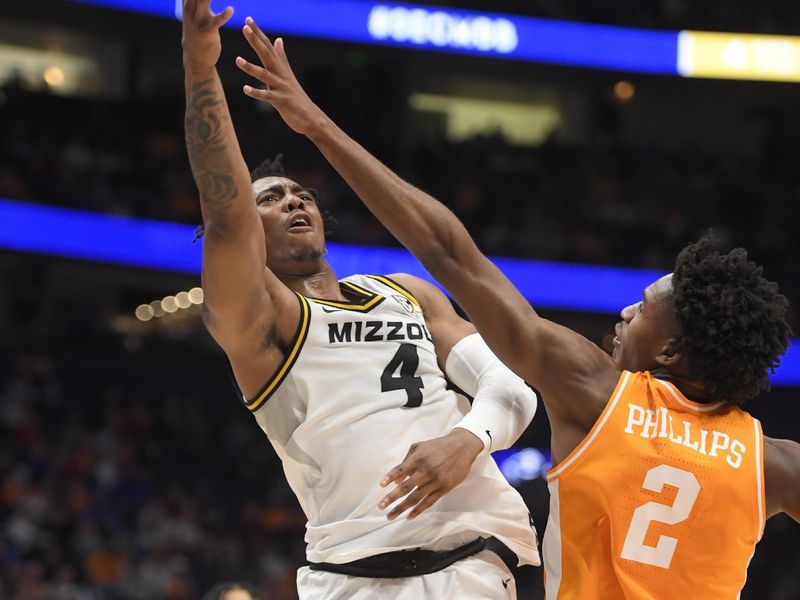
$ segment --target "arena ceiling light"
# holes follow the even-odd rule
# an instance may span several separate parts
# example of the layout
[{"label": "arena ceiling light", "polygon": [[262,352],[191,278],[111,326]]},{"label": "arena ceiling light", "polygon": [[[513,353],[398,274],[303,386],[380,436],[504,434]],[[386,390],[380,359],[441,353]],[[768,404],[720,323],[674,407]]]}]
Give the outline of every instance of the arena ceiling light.
[{"label": "arena ceiling light", "polygon": [[186,314],[181,311],[186,311],[203,304],[204,300],[203,290],[199,286],[187,291],[182,291],[159,300],[155,300],[149,303],[139,305],[134,312],[135,317],[140,321],[146,322],[156,318],[160,318],[170,314]]},{"label": "arena ceiling light", "polygon": [[99,70],[98,62],[92,58],[73,53],[5,44],[0,44],[0,83],[17,77],[29,89],[41,89],[46,88],[53,92],[66,95],[87,91],[87,82],[97,81]]},{"label": "arena ceiling light", "polygon": [[422,93],[412,93],[409,98],[409,104],[415,111],[437,113],[445,116],[447,138],[451,140],[467,140],[478,134],[487,134],[501,132],[506,140],[515,145],[539,146],[548,140],[561,123],[561,114],[557,102],[517,102],[513,101]]}]

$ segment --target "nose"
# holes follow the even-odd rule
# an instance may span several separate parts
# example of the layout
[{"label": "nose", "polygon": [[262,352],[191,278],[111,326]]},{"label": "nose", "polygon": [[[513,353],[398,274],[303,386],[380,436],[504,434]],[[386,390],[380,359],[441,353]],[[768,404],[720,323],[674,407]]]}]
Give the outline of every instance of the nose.
[{"label": "nose", "polygon": [[284,199],[284,212],[290,212],[299,208],[303,205],[302,199],[293,194],[287,194]]},{"label": "nose", "polygon": [[623,320],[627,323],[631,321],[636,312],[639,303],[638,302],[627,306],[620,311],[620,315]]}]

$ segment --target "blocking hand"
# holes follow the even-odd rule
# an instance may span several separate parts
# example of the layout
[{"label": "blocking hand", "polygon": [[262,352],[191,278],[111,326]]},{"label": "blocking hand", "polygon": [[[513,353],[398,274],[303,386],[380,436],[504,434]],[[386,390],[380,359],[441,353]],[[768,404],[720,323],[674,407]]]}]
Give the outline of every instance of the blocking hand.
[{"label": "blocking hand", "polygon": [[267,87],[260,89],[248,85],[244,85],[244,93],[252,98],[269,103],[277,110],[288,126],[298,133],[308,135],[313,127],[324,119],[324,114],[310,99],[297,80],[292,70],[285,52],[283,38],[277,38],[273,44],[251,17],[247,17],[243,32],[246,39],[257,55],[262,66],[255,65],[238,56],[235,63],[243,71]]}]

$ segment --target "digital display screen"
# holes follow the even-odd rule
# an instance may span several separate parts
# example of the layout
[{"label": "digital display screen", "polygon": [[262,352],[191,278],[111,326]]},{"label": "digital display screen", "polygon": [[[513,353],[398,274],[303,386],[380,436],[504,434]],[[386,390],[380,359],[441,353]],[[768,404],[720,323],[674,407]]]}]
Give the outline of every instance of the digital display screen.
[{"label": "digital display screen", "polygon": [[[678,32],[656,31],[543,19],[496,13],[434,7],[414,4],[352,0],[287,0],[268,4],[260,0],[239,0],[232,3],[236,11],[228,26],[242,27],[246,17],[251,16],[269,33],[360,43],[546,63],[637,72],[676,75]],[[73,0],[73,1],[165,17],[181,17],[182,2],[173,0]],[[212,10],[222,10],[227,3],[212,2]]]},{"label": "digital display screen", "polygon": [[800,37],[757,35],[685,31],[680,33],[678,67],[681,75],[688,77],[699,77],[731,79],[800,82]]},{"label": "digital display screen", "polygon": [[[270,33],[385,46],[492,57],[503,59],[632,72],[691,77],[796,82],[800,81],[800,37],[689,31],[651,30],[545,19],[498,13],[436,7],[414,4],[360,0],[285,0],[279,3],[265,3],[260,0],[239,0],[233,3],[236,13],[227,26],[242,27],[246,16],[251,16]],[[181,18],[182,0],[71,0],[77,2],[171,18]],[[215,0],[211,9],[221,10],[226,4]]]}]

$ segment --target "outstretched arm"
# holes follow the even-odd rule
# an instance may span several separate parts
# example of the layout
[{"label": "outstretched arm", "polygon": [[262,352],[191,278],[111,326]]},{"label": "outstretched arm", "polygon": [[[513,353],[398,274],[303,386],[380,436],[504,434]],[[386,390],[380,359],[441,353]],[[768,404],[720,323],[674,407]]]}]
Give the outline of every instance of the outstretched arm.
[{"label": "outstretched arm", "polygon": [[599,348],[578,334],[539,317],[527,301],[498,269],[482,254],[455,215],[435,199],[401,179],[338,128],[308,97],[295,78],[285,54],[283,40],[277,39],[274,46],[250,19],[245,35],[266,69],[237,58],[239,68],[268,86],[264,90],[245,85],[245,93],[254,98],[271,103],[290,127],[310,139],[393,235],[414,253],[465,310],[483,337],[502,362],[541,391],[551,419],[557,421],[555,429],[563,430],[562,423],[573,430],[569,438],[580,440],[598,417],[619,376],[613,361]]},{"label": "outstretched arm", "polygon": [[764,458],[767,516],[770,517],[781,512],[785,512],[796,521],[800,523],[800,444],[794,441],[769,438],[764,436]]},{"label": "outstretched arm", "polygon": [[[221,52],[220,29],[233,13],[231,6],[215,16],[210,9],[210,0],[184,0],[182,41],[186,97],[185,132],[187,149],[195,181],[199,190],[204,227],[202,278],[205,295],[205,319],[209,330],[231,359],[241,386],[247,394],[263,385],[261,368],[248,368],[247,362],[256,358],[254,352],[263,342],[270,307],[285,305],[290,312],[294,304],[286,299],[287,290],[282,290],[276,279],[265,272],[266,252],[263,231],[252,194],[249,173],[238,144],[216,65]],[[270,294],[281,297],[276,304]],[[248,373],[254,371],[252,384]]]}]

